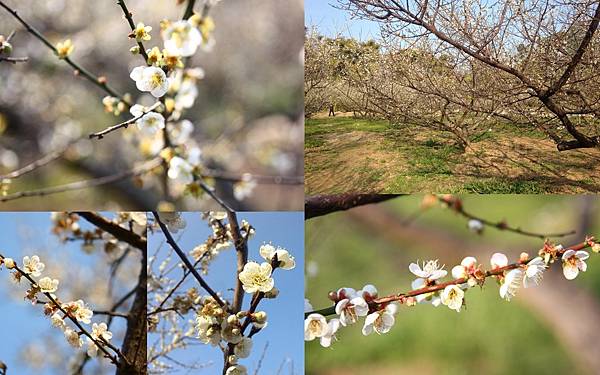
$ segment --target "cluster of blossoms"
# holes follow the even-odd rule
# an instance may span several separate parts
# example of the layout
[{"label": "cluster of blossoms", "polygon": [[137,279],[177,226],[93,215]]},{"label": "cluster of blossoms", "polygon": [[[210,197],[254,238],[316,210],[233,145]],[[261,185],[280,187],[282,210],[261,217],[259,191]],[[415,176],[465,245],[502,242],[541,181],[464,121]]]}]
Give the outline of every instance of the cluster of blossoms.
[{"label": "cluster of blossoms", "polygon": [[[378,299],[375,287],[368,285],[358,292],[351,288],[343,288],[329,294],[329,298],[335,303],[334,310],[330,308],[315,312],[309,301],[305,299],[305,341],[311,341],[318,337],[322,346],[329,347],[339,328],[356,323],[359,317],[366,317],[362,331],[365,336],[373,332],[380,334],[388,332],[394,323],[399,304],[411,306],[421,303],[429,303],[435,306],[444,305],[458,313],[465,304],[465,292],[476,285],[483,286],[487,277],[495,278],[500,286],[499,293],[501,298],[510,301],[521,287],[527,288],[536,286],[541,282],[544,272],[552,263],[561,262],[564,276],[567,280],[575,279],[580,271],[585,272],[587,268],[586,261],[590,254],[582,248],[590,247],[596,253],[600,253],[600,243],[596,243],[592,237],[588,237],[583,244],[572,249],[564,249],[562,245],[554,245],[546,242],[535,258],[531,259],[527,253],[521,253],[518,262],[509,264],[507,256],[502,253],[494,253],[491,257],[489,270],[484,270],[475,257],[469,256],[464,258],[459,265],[453,267],[451,271],[452,281],[440,282],[449,273],[434,259],[421,264],[411,263],[408,270],[417,278],[411,283],[412,291]],[[324,315],[332,315],[336,313],[337,317],[327,321]]]},{"label": "cluster of blossoms", "polygon": [[[23,257],[22,267],[18,267],[13,259],[0,256],[0,268],[4,265],[8,270],[12,270],[12,280],[16,283],[20,283],[24,277],[30,284],[30,288],[26,292],[25,298],[34,305],[38,304],[38,297],[41,293],[49,300],[44,303],[44,314],[49,317],[51,325],[62,330],[66,340],[73,348],[79,349],[83,347],[84,343],[82,336],[86,337],[87,353],[90,357],[97,357],[100,345],[106,352],[106,347],[110,345],[112,334],[105,323],[96,324],[91,321],[93,314],[92,310],[81,300],[66,302],[61,302],[55,294],[58,290],[59,280],[45,276],[36,281],[34,278],[40,278],[46,266],[37,255]],[[82,324],[91,325],[91,331],[85,331]],[[69,321],[73,323],[71,327],[68,323]]]},{"label": "cluster of blossoms", "polygon": [[[97,228],[90,230],[83,230],[79,224],[80,216],[74,213],[62,212],[53,212],[51,215],[51,221],[53,225],[52,231],[62,242],[80,240],[82,245],[82,250],[87,253],[91,253],[100,247],[104,250],[106,254],[118,256],[129,246],[125,243],[121,241],[109,233]],[[111,221],[123,228],[145,237],[146,233],[147,217],[145,212],[118,212]]]},{"label": "cluster of blossoms", "polygon": [[[257,303],[249,310],[233,313],[232,307],[226,300],[222,306],[212,296],[199,299],[200,305],[197,310],[196,323],[197,335],[201,342],[214,346],[218,346],[227,351],[226,366],[226,375],[242,375],[247,374],[247,368],[243,365],[238,363],[239,359],[247,358],[250,354],[252,347],[252,337],[261,330],[267,326],[267,314],[263,311],[256,311]],[[276,298],[279,292],[272,277],[272,272],[276,269],[290,270],[295,268],[295,259],[285,249],[268,244],[263,244],[260,248],[259,253],[266,261],[261,264],[254,262],[247,262],[238,276],[244,291],[253,295],[253,301],[259,298]],[[248,326],[252,326],[250,332],[246,334],[245,330]],[[248,224],[245,230],[253,230]],[[219,220],[218,216],[212,220]]]},{"label": "cluster of blossoms", "polygon": [[[148,102],[155,102],[148,107],[140,103],[147,100],[143,98],[129,107],[131,96],[120,98],[108,96],[102,100],[106,111],[119,116],[128,106],[138,131],[125,131],[126,138],[135,138],[142,154],[149,158],[159,156],[164,159],[169,168],[166,173],[171,183],[173,195],[189,194],[196,197],[200,195],[202,190],[195,181],[201,178],[202,160],[202,150],[191,136],[194,131],[194,124],[183,117],[184,111],[192,107],[198,95],[197,82],[205,77],[202,68],[187,68],[186,63],[199,49],[210,50],[214,44],[214,22],[209,15],[194,13],[190,18],[176,21],[163,20],[160,24],[161,47],[155,46],[142,52],[142,43],[152,41],[152,27],[139,22],[128,36],[138,43],[130,50],[133,54],[146,56],[146,64],[135,67],[130,71],[130,76],[139,91],[150,95]],[[234,195],[237,200],[244,200],[253,190],[256,184],[249,176],[234,184]]]}]

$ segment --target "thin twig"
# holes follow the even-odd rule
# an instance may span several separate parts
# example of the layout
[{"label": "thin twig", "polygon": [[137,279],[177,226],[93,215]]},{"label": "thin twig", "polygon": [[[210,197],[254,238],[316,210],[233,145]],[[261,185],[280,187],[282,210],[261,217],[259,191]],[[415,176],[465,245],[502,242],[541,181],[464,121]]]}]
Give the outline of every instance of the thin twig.
[{"label": "thin twig", "polygon": [[[136,25],[133,19],[132,13],[129,11],[126,5],[124,0],[118,0],[118,4],[121,8],[128,23],[132,31],[134,31],[136,27]],[[137,43],[139,47],[140,51],[139,54],[143,57],[146,64],[149,65],[148,60],[148,54],[147,56],[146,50],[142,42],[138,41]]]},{"label": "thin twig", "polygon": [[114,222],[113,222],[98,214],[93,212],[76,212],[77,214],[85,219],[92,224],[122,241],[142,251],[147,250],[147,241],[145,237],[125,228]]},{"label": "thin twig", "polygon": [[[65,57],[63,60],[76,70],[77,75],[81,75],[94,84],[112,96],[118,98],[128,106],[132,105],[120,94],[108,84],[106,80],[99,77],[90,72],[74,61],[69,57]],[[47,47],[54,52],[54,54],[58,56],[58,51],[54,45],[35,28],[18,15],[17,11],[11,8],[6,4],[0,0],[0,6],[6,10],[25,27],[27,31],[38,39]]]},{"label": "thin twig", "polygon": [[157,212],[156,211],[152,211],[154,217],[156,221],[159,225],[164,235],[166,240],[183,262],[188,269],[197,280],[200,284],[202,288],[210,294],[221,307],[225,307],[225,303],[221,298],[204,280],[175,241],[167,227],[161,220]]},{"label": "thin twig", "polygon": [[130,119],[115,125],[109,127],[101,131],[94,133],[90,134],[89,137],[91,139],[95,138],[102,139],[105,135],[117,130],[121,128],[126,128],[140,119],[147,114],[153,111],[162,104],[159,102],[158,101],[139,115]]},{"label": "thin twig", "polygon": [[[378,298],[369,303],[370,312],[380,310],[383,306],[396,301],[404,302],[406,298],[439,291],[450,285],[459,285],[467,282],[469,278],[458,278],[442,283],[422,288]],[[488,277],[500,275],[507,271],[521,267],[528,264],[531,259],[523,261],[515,262],[506,266],[487,271],[483,271],[482,275],[481,284]],[[578,251],[590,247],[594,237],[587,237],[586,241],[555,251],[558,258],[568,250],[573,250]],[[305,313],[305,318],[314,313],[326,316],[335,314],[335,305],[327,308],[313,311]]]},{"label": "thin twig", "polygon": [[243,237],[241,234],[236,213],[233,211],[228,211],[227,214],[233,240],[237,255],[237,264],[236,281],[233,300],[233,312],[236,313],[240,311],[243,303],[244,294],[243,285],[238,275],[243,271],[244,267],[248,261],[248,253],[247,238]]},{"label": "thin twig", "polygon": [[477,220],[486,226],[493,227],[497,229],[515,233],[525,236],[533,237],[542,239],[566,237],[570,235],[577,234],[575,230],[557,233],[539,233],[522,230],[521,228],[509,226],[505,221],[495,222],[482,218],[465,211],[461,200],[453,196],[437,196],[438,200],[443,203],[447,204],[449,208],[464,217],[471,220]]},{"label": "thin twig", "polygon": [[238,173],[211,169],[201,170],[201,177],[206,178],[212,178],[225,181],[240,182],[249,180],[254,181],[259,184],[288,185],[302,185],[304,182],[304,176],[278,176],[258,175],[246,173]]},{"label": "thin twig", "polygon": [[129,178],[144,174],[161,165],[162,158],[156,157],[139,166],[123,172],[98,178],[70,183],[47,188],[25,191],[20,192],[4,196],[0,196],[0,202],[5,202],[23,198],[36,196],[40,197],[59,193],[83,189],[105,185]]},{"label": "thin twig", "polygon": [[0,57],[0,62],[2,62],[2,61],[14,64],[21,62],[26,62],[28,61],[28,57]]}]

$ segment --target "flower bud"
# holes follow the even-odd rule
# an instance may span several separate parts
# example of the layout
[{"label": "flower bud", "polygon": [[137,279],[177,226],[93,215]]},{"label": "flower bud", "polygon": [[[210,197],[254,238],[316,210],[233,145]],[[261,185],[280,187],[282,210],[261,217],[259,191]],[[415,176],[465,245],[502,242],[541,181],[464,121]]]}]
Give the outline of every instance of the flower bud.
[{"label": "flower bud", "polygon": [[521,253],[519,258],[520,262],[525,262],[529,260],[529,254],[528,254],[524,252]]},{"label": "flower bud", "polygon": [[592,247],[592,251],[596,253],[600,253],[600,243],[595,243]]},{"label": "flower bud", "polygon": [[11,269],[15,268],[16,265],[13,259],[11,258],[4,258],[4,264],[5,264],[7,269]]}]

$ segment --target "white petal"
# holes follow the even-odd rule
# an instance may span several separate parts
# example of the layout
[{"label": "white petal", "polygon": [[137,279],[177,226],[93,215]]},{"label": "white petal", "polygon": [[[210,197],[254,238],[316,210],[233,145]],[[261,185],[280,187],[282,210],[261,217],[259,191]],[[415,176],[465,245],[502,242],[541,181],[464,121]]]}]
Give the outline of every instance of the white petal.
[{"label": "white petal", "polygon": [[567,280],[571,280],[575,279],[578,275],[579,271],[579,268],[570,264],[565,263],[563,266],[563,273],[565,277]]}]

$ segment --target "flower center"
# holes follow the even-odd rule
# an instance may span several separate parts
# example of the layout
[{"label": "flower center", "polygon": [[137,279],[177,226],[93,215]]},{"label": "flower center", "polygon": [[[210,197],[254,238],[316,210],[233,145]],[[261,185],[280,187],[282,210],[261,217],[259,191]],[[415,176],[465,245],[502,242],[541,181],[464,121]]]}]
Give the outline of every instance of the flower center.
[{"label": "flower center", "polygon": [[163,82],[163,76],[158,72],[157,72],[153,74],[151,78],[151,82],[154,87],[160,86]]},{"label": "flower center", "polygon": [[317,337],[318,336],[321,334],[322,330],[321,324],[318,321],[314,320],[310,322],[310,331],[314,333]]}]

